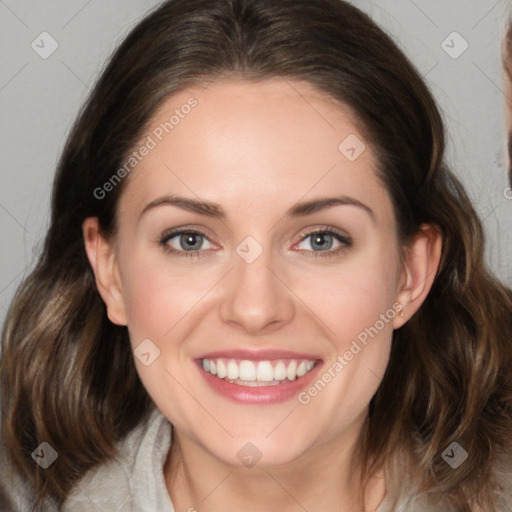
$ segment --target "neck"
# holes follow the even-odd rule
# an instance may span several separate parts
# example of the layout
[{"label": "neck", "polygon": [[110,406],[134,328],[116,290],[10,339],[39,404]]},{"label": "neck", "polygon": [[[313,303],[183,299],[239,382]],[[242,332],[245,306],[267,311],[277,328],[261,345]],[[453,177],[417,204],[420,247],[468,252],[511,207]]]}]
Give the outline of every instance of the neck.
[{"label": "neck", "polygon": [[271,512],[282,512],[304,510],[311,512],[352,512],[356,511],[375,512],[385,495],[385,483],[381,473],[373,478],[367,488],[364,505],[361,498],[360,467],[356,460],[358,434],[361,428],[319,444],[289,463],[276,466],[257,465],[250,468],[229,465],[210,454],[194,441],[175,431],[173,435],[173,441],[164,468],[165,482],[176,511],[199,512],[211,512],[219,510],[243,510],[247,512],[257,512],[264,510]]}]

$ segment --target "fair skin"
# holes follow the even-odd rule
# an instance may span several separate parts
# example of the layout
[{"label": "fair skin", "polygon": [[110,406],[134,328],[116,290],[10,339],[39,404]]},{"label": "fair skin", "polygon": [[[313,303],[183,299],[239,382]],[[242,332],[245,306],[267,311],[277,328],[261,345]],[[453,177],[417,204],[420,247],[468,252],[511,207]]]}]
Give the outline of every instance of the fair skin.
[{"label": "fair skin", "polygon": [[[148,337],[160,350],[160,356],[148,367],[135,360],[141,380],[158,408],[174,424],[174,439],[163,471],[167,488],[177,511],[197,510],[292,511],[360,511],[356,442],[368,412],[368,405],[380,383],[388,363],[393,330],[404,324],[422,304],[433,282],[441,251],[441,235],[426,224],[406,249],[399,245],[391,198],[375,176],[376,159],[368,143],[364,152],[354,161],[349,161],[337,148],[350,133],[365,141],[348,112],[307,84],[274,79],[256,83],[221,79],[207,88],[193,87],[171,96],[157,111],[150,126],[158,126],[193,95],[199,103],[133,170],[118,206],[118,233],[112,242],[101,237],[95,217],[85,220],[83,227],[86,250],[111,321],[128,327],[133,349]],[[359,353],[307,404],[299,403],[296,395],[276,403],[238,403],[216,391],[203,380],[196,358],[208,351],[278,349],[315,355],[317,378],[350,348],[352,341],[396,303],[403,304],[404,317],[394,315]],[[217,203],[226,212],[223,220],[164,204],[141,213],[148,203],[171,194]],[[168,229],[187,226],[206,235],[197,239],[199,258],[184,257],[179,235],[164,242],[183,255],[167,252],[158,241]],[[340,204],[302,216],[286,217],[285,212],[299,202],[344,195],[366,205]],[[328,252],[315,245],[311,231],[330,228],[351,239],[351,245],[330,257],[321,257],[345,244],[325,234],[323,240],[332,244]],[[385,483],[381,474],[371,481],[366,507],[375,511],[385,495]],[[235,251],[248,235],[256,240],[263,252],[250,264]],[[246,467],[236,454],[248,443],[255,445],[262,457],[254,467]]]}]

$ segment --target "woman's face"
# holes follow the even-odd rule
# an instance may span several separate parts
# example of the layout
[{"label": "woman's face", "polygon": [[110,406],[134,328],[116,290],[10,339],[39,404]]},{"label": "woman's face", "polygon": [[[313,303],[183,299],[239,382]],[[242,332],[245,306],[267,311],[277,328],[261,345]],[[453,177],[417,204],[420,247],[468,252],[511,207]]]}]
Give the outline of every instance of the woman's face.
[{"label": "woman's face", "polygon": [[276,79],[253,83],[241,81],[218,81],[205,88],[190,88],[170,97],[158,110],[140,144],[149,148],[132,170],[118,207],[118,234],[115,244],[115,273],[120,292],[118,308],[109,307],[110,319],[128,326],[138,372],[153,401],[175,426],[179,436],[226,463],[240,465],[262,457],[257,463],[273,465],[292,461],[317,449],[329,451],[334,444],[356,438],[367,412],[368,403],[380,384],[388,362],[393,329],[405,322],[399,314],[400,289],[404,282],[391,198],[376,177],[376,157],[347,112],[305,83]]}]

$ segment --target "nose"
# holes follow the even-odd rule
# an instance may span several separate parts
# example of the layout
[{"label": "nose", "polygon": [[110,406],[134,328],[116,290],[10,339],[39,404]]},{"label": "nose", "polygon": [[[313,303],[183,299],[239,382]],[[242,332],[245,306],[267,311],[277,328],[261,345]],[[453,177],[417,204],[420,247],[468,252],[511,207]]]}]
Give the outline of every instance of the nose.
[{"label": "nose", "polygon": [[295,311],[292,291],[285,285],[286,281],[277,268],[273,264],[270,250],[264,250],[260,256],[250,264],[237,254],[234,254],[234,267],[228,276],[220,310],[220,315],[223,322],[237,325],[248,333],[254,335],[262,335],[282,327],[292,321]]}]

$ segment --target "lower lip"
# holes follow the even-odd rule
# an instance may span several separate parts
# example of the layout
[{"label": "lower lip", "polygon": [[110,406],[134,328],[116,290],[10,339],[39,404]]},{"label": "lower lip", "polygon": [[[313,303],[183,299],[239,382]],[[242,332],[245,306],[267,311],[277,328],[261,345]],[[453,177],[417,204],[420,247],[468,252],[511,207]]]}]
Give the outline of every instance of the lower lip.
[{"label": "lower lip", "polygon": [[222,396],[238,403],[251,404],[269,404],[282,402],[296,396],[305,388],[310,384],[321,367],[322,364],[319,360],[311,371],[293,381],[277,385],[252,387],[234,384],[205,372],[200,364],[196,365],[208,385],[216,392]]}]

